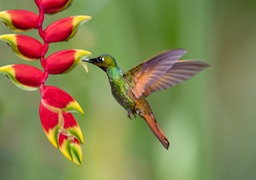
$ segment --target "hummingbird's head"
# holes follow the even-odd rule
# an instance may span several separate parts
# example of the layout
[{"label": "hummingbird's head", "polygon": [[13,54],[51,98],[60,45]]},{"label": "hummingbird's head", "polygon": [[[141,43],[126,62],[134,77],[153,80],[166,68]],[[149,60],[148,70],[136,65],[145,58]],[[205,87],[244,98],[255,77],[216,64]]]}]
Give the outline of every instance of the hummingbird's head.
[{"label": "hummingbird's head", "polygon": [[101,55],[95,58],[87,59],[89,58],[83,59],[84,62],[88,62],[95,65],[99,67],[105,71],[109,68],[112,67],[116,67],[117,65],[115,60],[114,57],[110,56],[112,55],[105,54],[103,55]]}]

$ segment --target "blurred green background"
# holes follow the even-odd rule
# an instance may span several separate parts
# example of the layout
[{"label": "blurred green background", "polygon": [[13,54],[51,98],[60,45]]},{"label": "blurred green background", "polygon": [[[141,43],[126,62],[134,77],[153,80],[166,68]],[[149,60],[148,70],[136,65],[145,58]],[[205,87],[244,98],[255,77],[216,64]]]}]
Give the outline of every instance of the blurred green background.
[{"label": "blurred green background", "polygon": [[[148,98],[159,123],[171,142],[171,149],[167,152],[157,140],[144,122],[139,118],[129,121],[125,110],[113,99],[105,74],[99,69],[90,65],[88,74],[79,66],[68,74],[49,77],[47,84],[58,86],[68,92],[78,101],[85,111],[85,118],[77,113],[76,117],[85,136],[85,143],[82,147],[83,153],[83,163],[80,167],[67,160],[62,154],[49,143],[41,127],[38,112],[38,107],[40,96],[38,92],[25,92],[13,86],[5,76],[0,76],[0,179],[7,180],[54,180],[58,179],[65,180],[167,180],[238,180],[242,179],[251,180],[256,179],[256,144],[255,140],[256,132],[256,86],[255,82],[256,52],[256,1],[252,0],[160,0],[137,1],[103,0],[74,0],[73,5],[65,11],[53,16],[46,16],[45,27],[52,21],[71,15],[91,15],[93,19],[81,27],[75,37],[68,42],[51,44],[49,54],[61,49],[71,48],[84,49],[92,52],[94,56],[104,53],[112,54],[124,70],[128,70],[142,61],[161,51],[173,48],[184,48],[189,51],[182,59],[196,59],[208,62],[212,66],[185,83],[166,91],[156,93]],[[26,9],[37,11],[33,1],[29,0],[22,0],[8,1],[0,0],[0,11],[10,9]],[[0,66],[16,63],[28,63],[16,57],[5,43],[0,42]],[[12,33],[1,22],[0,27],[0,34]],[[37,37],[36,30],[25,33]],[[39,62],[32,63],[39,67]]]}]

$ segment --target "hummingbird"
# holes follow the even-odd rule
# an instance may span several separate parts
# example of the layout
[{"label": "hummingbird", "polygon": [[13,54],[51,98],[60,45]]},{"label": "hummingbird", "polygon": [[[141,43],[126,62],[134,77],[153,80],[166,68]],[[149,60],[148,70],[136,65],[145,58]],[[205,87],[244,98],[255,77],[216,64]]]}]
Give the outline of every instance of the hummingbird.
[{"label": "hummingbird", "polygon": [[161,53],[138,65],[125,73],[117,64],[115,58],[108,54],[104,54],[97,57],[88,59],[88,58],[83,59],[84,62],[87,62],[97,66],[103,70],[107,75],[111,88],[112,94],[116,100],[127,112],[130,119],[134,116],[138,115],[145,120],[148,125],[154,134],[165,148],[168,149],[170,144],[166,136],[158,124],[156,119],[146,98],[154,92],[166,89],[174,86],[190,78],[209,66],[207,63],[193,60],[179,60],[187,51],[183,49],[174,49]]}]

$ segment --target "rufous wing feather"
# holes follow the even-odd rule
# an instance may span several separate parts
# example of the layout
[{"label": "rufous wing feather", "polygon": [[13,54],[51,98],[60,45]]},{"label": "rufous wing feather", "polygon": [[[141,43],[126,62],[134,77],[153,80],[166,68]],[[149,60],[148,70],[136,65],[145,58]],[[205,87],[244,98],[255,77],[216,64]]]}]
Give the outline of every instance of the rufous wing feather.
[{"label": "rufous wing feather", "polygon": [[175,63],[182,55],[186,53],[186,50],[182,49],[177,49],[169,51],[168,51],[158,55],[152,58],[145,62],[140,64],[129,71],[124,75],[131,83],[132,86],[131,89],[136,98],[139,98],[145,91],[145,90],[153,84],[172,67]]},{"label": "rufous wing feather", "polygon": [[204,69],[209,66],[208,64],[203,62],[190,60],[182,60],[184,61],[179,61],[174,64],[171,68],[156,81],[149,86],[145,91],[143,94],[145,95],[143,96],[147,96],[156,91],[158,91],[166,89],[174,86],[184,81],[189,79]]}]

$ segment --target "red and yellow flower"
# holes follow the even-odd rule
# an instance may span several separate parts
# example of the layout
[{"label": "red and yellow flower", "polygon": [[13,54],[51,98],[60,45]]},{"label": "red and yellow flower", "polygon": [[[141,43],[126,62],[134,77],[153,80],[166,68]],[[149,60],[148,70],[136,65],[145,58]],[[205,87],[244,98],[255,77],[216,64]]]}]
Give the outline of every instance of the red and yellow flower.
[{"label": "red and yellow flower", "polygon": [[70,39],[74,36],[78,29],[80,25],[81,25],[92,18],[89,16],[70,16],[56,21],[49,25],[45,30],[46,38],[45,36],[45,41],[49,43],[57,42],[66,41]]},{"label": "red and yellow flower", "polygon": [[62,50],[54,53],[50,55],[50,56],[46,58],[46,63],[45,70],[50,74],[57,74],[66,73],[73,69],[77,64],[81,62],[82,64],[82,58],[86,57],[91,54],[89,51],[73,49],[68,49],[70,50]]},{"label": "red and yellow flower", "polygon": [[35,90],[43,83],[44,79],[44,73],[39,69],[35,67],[29,65],[21,64],[15,64],[11,65],[7,65],[2,67],[0,67],[0,73],[6,74],[13,83],[20,88],[24,90],[30,91]]},{"label": "red and yellow flower", "polygon": [[43,9],[44,13],[49,14],[54,14],[64,10],[70,6],[73,0],[35,0],[38,6]]},{"label": "red and yellow flower", "polygon": [[41,122],[42,125],[47,137],[54,147],[59,148],[62,153],[70,160],[77,164],[81,164],[82,160],[82,152],[80,144],[84,143],[82,132],[79,126],[71,112],[72,111],[80,112],[83,115],[83,111],[79,104],[68,94],[64,91],[56,87],[52,86],[45,86],[41,93],[42,93],[42,98],[40,104],[39,110]]},{"label": "red and yellow flower", "polygon": [[44,54],[45,52],[43,44],[42,44],[36,39],[29,36],[18,34],[6,34],[0,36],[0,40],[7,42],[11,47],[14,53],[21,58],[27,60],[32,61],[40,58],[45,55]]},{"label": "red and yellow flower", "polygon": [[23,31],[31,29],[35,29],[39,27],[38,15],[33,12],[25,10],[6,10],[8,11],[4,11],[0,12],[0,20],[4,22],[7,26],[10,29],[16,31]]}]

